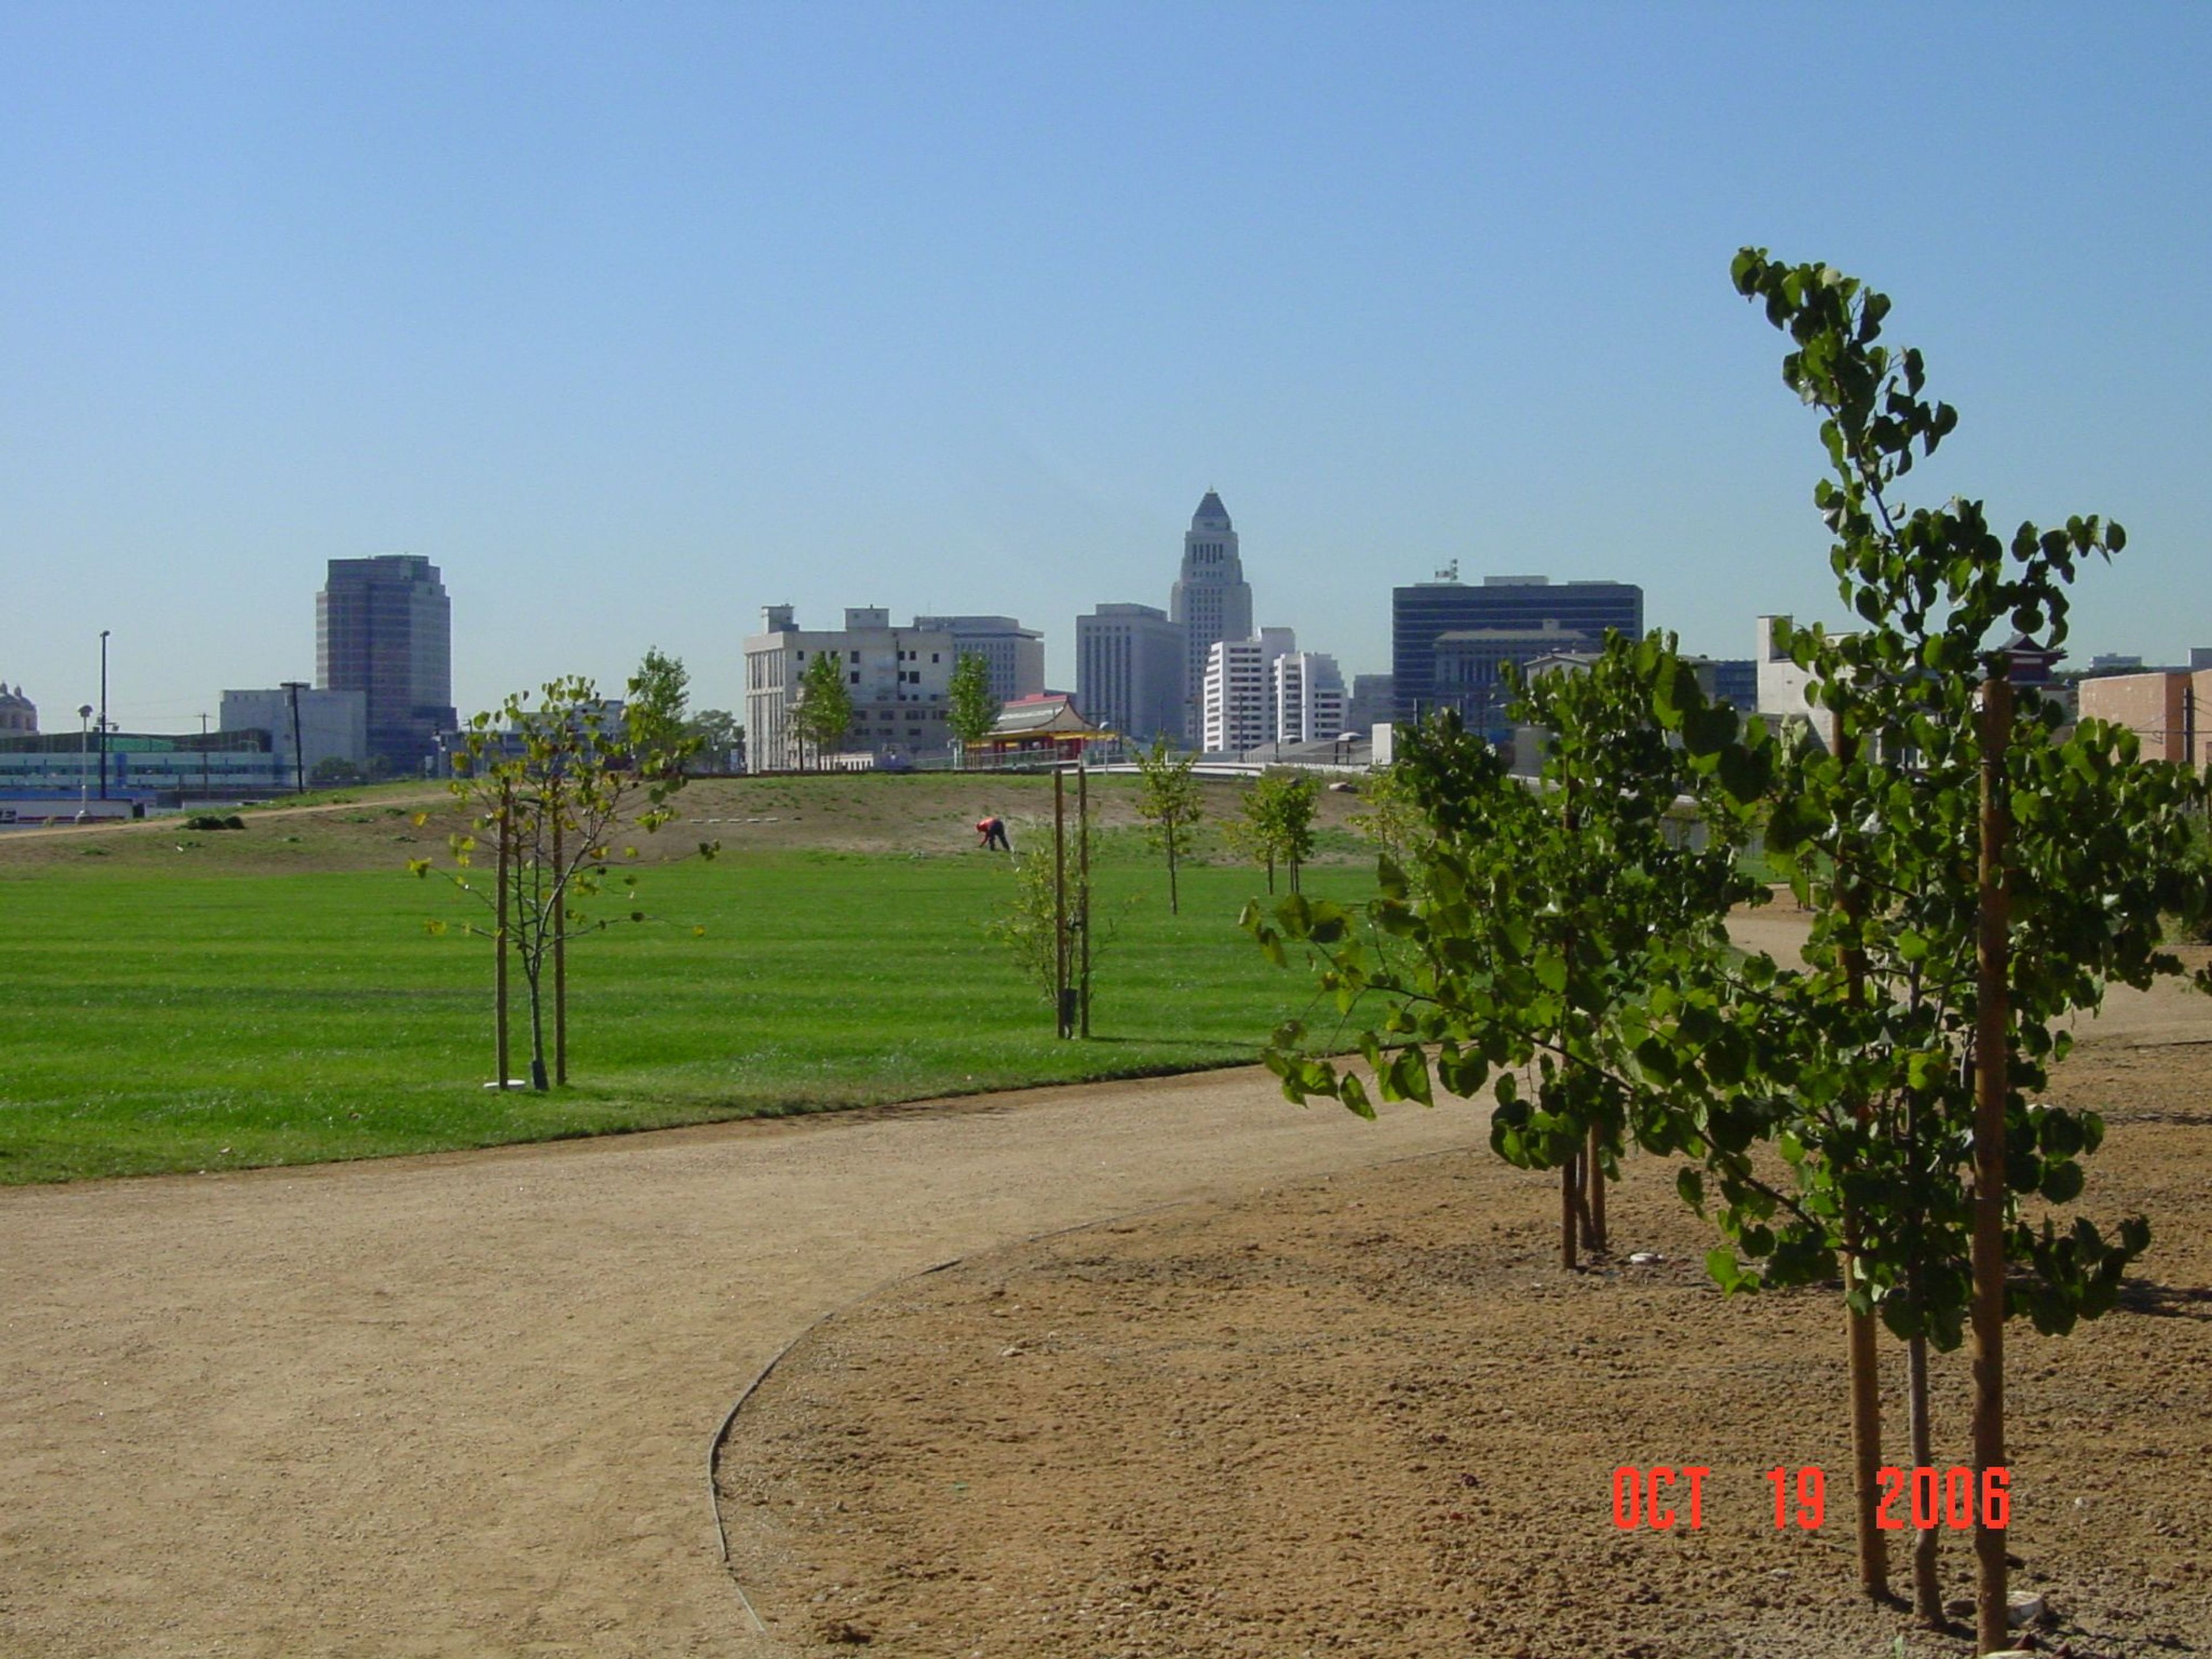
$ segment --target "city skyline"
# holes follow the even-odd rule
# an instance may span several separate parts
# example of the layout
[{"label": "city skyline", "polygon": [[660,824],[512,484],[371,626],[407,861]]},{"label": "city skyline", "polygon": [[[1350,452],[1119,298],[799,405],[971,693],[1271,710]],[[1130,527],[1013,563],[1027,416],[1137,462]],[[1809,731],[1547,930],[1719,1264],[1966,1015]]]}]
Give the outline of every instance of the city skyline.
[{"label": "city skyline", "polygon": [[[1689,650],[1740,658],[1760,611],[1842,623],[1809,491],[1821,465],[1813,423],[1778,384],[1781,340],[1727,286],[1737,245],[1832,260],[1893,295],[1891,337],[1919,347],[1963,421],[1911,497],[1969,489],[2002,526],[2099,511],[2127,525],[2130,550],[2078,586],[2071,662],[2112,652],[2177,662],[2212,637],[2201,580],[2212,487],[2202,467],[2212,331],[2191,297],[2208,236],[2206,13],[1873,15],[1808,74],[1808,21],[1748,6],[1592,19],[1383,5],[1358,14],[957,6],[933,16],[684,8],[628,15],[399,6],[354,15],[233,4],[192,14],[18,8],[0,17],[0,210],[27,256],[0,273],[2,665],[46,712],[93,700],[100,629],[111,629],[111,716],[127,728],[188,731],[227,688],[297,678],[301,575],[330,560],[411,553],[443,569],[453,605],[453,698],[464,714],[562,672],[616,687],[653,644],[684,659],[700,704],[739,706],[742,640],[763,605],[1018,616],[1044,632],[1051,684],[1074,682],[1074,618],[1103,600],[1158,600],[1157,558],[1208,485],[1234,503],[1267,619],[1319,641],[1355,677],[1389,664],[1388,592],[1455,560],[1467,573],[1632,580]],[[1884,110],[1912,110],[1911,151],[1839,205],[1817,159],[1882,149]]]}]

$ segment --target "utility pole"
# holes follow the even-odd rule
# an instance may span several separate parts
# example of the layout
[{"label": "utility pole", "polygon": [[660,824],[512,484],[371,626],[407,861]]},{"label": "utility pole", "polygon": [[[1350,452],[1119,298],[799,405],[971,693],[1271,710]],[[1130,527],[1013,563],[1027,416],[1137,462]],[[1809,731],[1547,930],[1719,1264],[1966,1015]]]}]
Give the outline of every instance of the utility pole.
[{"label": "utility pole", "polygon": [[304,753],[301,738],[301,724],[298,693],[307,686],[303,682],[283,682],[283,689],[289,693],[294,747],[296,793],[305,794]]},{"label": "utility pole", "polygon": [[100,651],[99,730],[101,740],[99,748],[99,796],[103,801],[108,798],[107,779],[108,727],[107,704],[107,665],[109,630],[102,629],[100,634]]}]

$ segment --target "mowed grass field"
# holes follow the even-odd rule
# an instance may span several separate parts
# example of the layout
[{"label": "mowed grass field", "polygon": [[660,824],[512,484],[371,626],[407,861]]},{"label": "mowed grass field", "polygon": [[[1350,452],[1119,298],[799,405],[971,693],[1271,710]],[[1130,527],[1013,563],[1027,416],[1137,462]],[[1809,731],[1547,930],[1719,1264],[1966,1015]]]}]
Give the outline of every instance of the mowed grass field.
[{"label": "mowed grass field", "polygon": [[[570,1086],[547,1093],[493,1091],[490,945],[424,926],[479,915],[445,883],[408,876],[407,857],[437,853],[454,820],[440,797],[368,798],[317,811],[250,813],[246,831],[191,834],[170,823],[0,844],[0,1182],[21,1182],[368,1157],[858,1105],[1244,1062],[1310,984],[1267,966],[1234,920],[1264,878],[1248,866],[1188,867],[1182,915],[1169,915],[1163,869],[1129,827],[1127,786],[1099,785],[1096,911],[1115,932],[1097,964],[1091,1042],[1055,1041],[1048,1004],[984,932],[1013,887],[1005,858],[976,854],[965,825],[986,804],[1010,817],[1020,851],[1045,851],[1048,793],[1036,780],[763,780],[694,787],[681,823],[650,844],[657,856],[719,836],[720,857],[648,866],[640,900],[660,922],[618,926],[570,947]],[[1309,872],[1308,890],[1348,897],[1366,889],[1365,862],[1347,857]],[[527,1073],[526,1003],[516,976],[512,1073]]]}]

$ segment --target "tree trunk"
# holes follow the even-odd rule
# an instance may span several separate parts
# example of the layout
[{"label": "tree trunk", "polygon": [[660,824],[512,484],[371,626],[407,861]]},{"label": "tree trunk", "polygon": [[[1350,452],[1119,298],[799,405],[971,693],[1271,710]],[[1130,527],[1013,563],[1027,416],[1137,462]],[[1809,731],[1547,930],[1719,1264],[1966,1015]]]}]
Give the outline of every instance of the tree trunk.
[{"label": "tree trunk", "polygon": [[532,1031],[532,1048],[531,1082],[533,1091],[544,1093],[549,1088],[543,1013],[542,968],[527,975]]},{"label": "tree trunk", "polygon": [[1578,1221],[1577,1190],[1580,1180],[1579,1157],[1570,1157],[1560,1167],[1560,1255],[1562,1267],[1571,1272],[1577,1268],[1577,1239]]},{"label": "tree trunk", "polygon": [[[2005,758],[2012,722],[2012,688],[2000,673],[1984,682],[1979,714],[1981,768],[1974,1155],[1975,1159],[1971,1366],[1974,1386],[1972,1433],[1978,1499],[1987,1489],[1988,1471],[2005,1468],[2003,1378],[2004,1295],[2005,1111],[2009,1078],[2008,811]],[[1989,1526],[1986,1501],[1978,1505],[1975,1543],[1977,1559],[1977,1639],[1981,1653],[1998,1652],[2009,1646],[2005,1531]]]},{"label": "tree trunk", "polygon": [[1179,903],[1177,878],[1177,827],[1172,816],[1164,820],[1165,841],[1170,890],[1170,915],[1179,915]]},{"label": "tree trunk", "polygon": [[[1879,1470],[1881,1466],[1882,1413],[1879,1385],[1878,1329],[1875,1314],[1847,1310],[1847,1351],[1853,1454],[1853,1489],[1856,1549],[1862,1590],[1871,1599],[1886,1601],[1890,1596],[1887,1544],[1879,1526]],[[1855,1007],[1866,997],[1864,951],[1854,939],[1844,945],[1845,1000]],[[1837,902],[1847,921],[1856,925],[1862,913],[1858,888],[1848,879],[1848,864],[1840,860],[1834,877]],[[1844,1268],[1849,1280],[1857,1241],[1855,1219],[1847,1206],[1843,1219],[1845,1247]],[[1856,732],[1839,729],[1835,750],[1838,761],[1847,768],[1856,757]],[[1872,1101],[1862,1097],[1853,1103],[1858,1124],[1870,1127],[1875,1116]]]},{"label": "tree trunk", "polygon": [[[1929,1394],[1926,1337],[1915,1336],[1907,1340],[1909,1431],[1914,1469],[1934,1468],[1932,1425]],[[1912,1553],[1913,1595],[1916,1615],[1931,1628],[1942,1628],[1945,1622],[1939,1567],[1939,1533],[1933,1526],[1918,1530]]]},{"label": "tree trunk", "polygon": [[[1847,1350],[1850,1403],[1854,1509],[1858,1571],[1862,1590],[1870,1600],[1887,1601],[1890,1596],[1887,1544],[1879,1527],[1879,1470],[1881,1466],[1882,1414],[1880,1394],[1876,1319],[1874,1315],[1847,1309]],[[1843,1264],[1847,1285],[1855,1272],[1856,1226],[1847,1212],[1844,1220],[1845,1244]]]},{"label": "tree trunk", "polygon": [[1585,1243],[1592,1252],[1605,1252],[1608,1248],[1606,1212],[1607,1182],[1600,1157],[1601,1134],[1595,1124],[1591,1125],[1583,1158],[1585,1177],[1585,1208],[1588,1224]]}]

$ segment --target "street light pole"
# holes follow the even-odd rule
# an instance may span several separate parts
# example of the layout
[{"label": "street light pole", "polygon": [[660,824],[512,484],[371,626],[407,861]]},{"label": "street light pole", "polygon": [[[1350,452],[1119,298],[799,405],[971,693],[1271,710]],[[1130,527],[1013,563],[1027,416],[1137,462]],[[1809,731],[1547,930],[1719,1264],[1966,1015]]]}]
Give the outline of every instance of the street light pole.
[{"label": "street light pole", "polygon": [[101,741],[100,747],[100,798],[105,800],[108,798],[107,780],[107,667],[109,629],[101,629],[100,635],[100,725]]},{"label": "street light pole", "polygon": [[91,704],[85,704],[79,708],[81,726],[80,762],[80,817],[87,809],[89,787],[88,746],[88,721],[94,711]]}]

